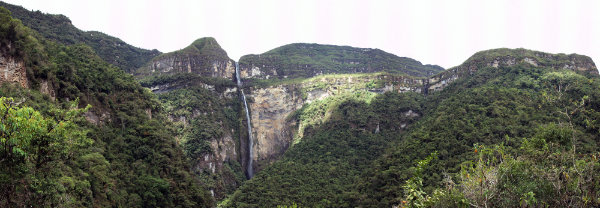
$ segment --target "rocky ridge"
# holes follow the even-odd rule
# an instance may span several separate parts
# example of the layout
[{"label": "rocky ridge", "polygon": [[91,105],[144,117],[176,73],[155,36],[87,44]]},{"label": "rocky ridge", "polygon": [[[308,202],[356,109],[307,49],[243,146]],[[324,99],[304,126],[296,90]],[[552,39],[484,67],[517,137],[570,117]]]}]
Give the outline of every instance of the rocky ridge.
[{"label": "rocky ridge", "polygon": [[410,58],[400,57],[386,52],[379,49],[363,48],[357,48],[346,46],[339,46],[315,44],[297,43],[279,47],[259,55],[246,55],[240,58],[241,78],[272,79],[299,78],[304,78],[327,74],[369,73],[378,72],[386,72],[419,77],[426,77],[437,73],[444,70],[443,68],[435,65],[424,65],[420,62]]},{"label": "rocky ridge", "polygon": [[234,61],[229,58],[226,53],[219,45],[214,38],[202,38],[195,41],[189,46],[181,50],[160,55],[154,58],[144,66],[139,69],[133,74],[140,77],[144,76],[168,74],[179,73],[193,73],[208,77],[218,77],[232,79],[234,78],[235,70]]}]

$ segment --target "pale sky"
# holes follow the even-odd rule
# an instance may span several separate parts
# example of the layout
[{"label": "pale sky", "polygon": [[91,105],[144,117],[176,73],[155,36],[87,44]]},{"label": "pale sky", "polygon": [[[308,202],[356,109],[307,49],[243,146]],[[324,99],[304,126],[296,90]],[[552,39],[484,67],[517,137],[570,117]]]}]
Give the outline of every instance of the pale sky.
[{"label": "pale sky", "polygon": [[503,47],[512,48],[524,48],[554,53],[576,53],[590,56],[596,61],[600,60],[600,0],[508,0],[504,1],[472,0],[416,0],[412,1],[396,0],[301,0],[296,1],[282,0],[248,0],[242,1],[222,0],[47,0],[5,0],[10,3],[20,5],[31,10],[39,10],[46,13],[63,14],[70,18],[75,26],[83,30],[95,30],[117,37],[134,46],[168,52],[184,48],[198,38],[213,36],[235,61],[243,55],[262,53],[282,45],[298,42],[343,45],[366,48],[377,48],[400,56],[413,58],[425,64],[436,64],[446,68],[459,65],[477,51]]}]

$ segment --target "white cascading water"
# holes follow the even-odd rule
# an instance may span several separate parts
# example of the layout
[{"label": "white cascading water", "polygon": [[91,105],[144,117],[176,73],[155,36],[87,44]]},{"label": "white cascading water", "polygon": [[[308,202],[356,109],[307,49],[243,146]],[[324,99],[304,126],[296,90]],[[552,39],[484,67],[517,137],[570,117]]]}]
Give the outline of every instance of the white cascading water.
[{"label": "white cascading water", "polygon": [[237,83],[238,87],[240,90],[242,97],[244,103],[247,121],[248,131],[248,151],[249,155],[247,169],[248,178],[252,178],[253,174],[253,161],[252,157],[253,153],[252,149],[253,145],[252,134],[251,122],[250,118],[249,111],[245,95],[243,91],[242,86],[241,80],[239,72],[239,64],[237,61],[235,66]]}]

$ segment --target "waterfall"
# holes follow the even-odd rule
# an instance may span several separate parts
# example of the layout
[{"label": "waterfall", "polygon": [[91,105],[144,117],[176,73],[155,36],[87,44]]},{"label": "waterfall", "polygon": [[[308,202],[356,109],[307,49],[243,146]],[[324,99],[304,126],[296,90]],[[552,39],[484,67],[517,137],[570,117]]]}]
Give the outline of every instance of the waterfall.
[{"label": "waterfall", "polygon": [[252,148],[253,147],[252,132],[251,122],[250,118],[249,111],[245,95],[242,88],[241,78],[239,72],[239,64],[237,61],[235,66],[237,83],[238,87],[240,90],[242,97],[244,103],[247,121],[248,133],[248,156],[249,154],[247,165],[247,174],[249,179],[252,178],[253,174],[253,161],[252,157],[253,153]]}]

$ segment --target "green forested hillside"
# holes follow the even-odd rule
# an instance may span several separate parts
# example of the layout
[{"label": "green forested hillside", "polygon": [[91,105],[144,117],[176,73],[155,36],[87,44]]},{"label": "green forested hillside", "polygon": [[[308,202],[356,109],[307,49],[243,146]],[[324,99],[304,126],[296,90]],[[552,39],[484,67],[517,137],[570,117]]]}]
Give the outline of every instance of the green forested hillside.
[{"label": "green forested hillside", "polygon": [[[238,157],[228,158],[218,158],[225,160],[223,167],[215,168],[214,172],[204,169],[199,164],[205,161],[205,155],[220,155],[220,149],[211,147],[211,142],[224,142],[221,138],[228,137],[235,138],[233,146],[239,146],[240,140],[240,134],[244,133],[240,114],[243,110],[243,106],[235,92],[232,97],[225,96],[224,92],[229,88],[236,87],[235,83],[230,80],[222,78],[204,77],[199,75],[178,73],[170,75],[152,76],[142,79],[141,84],[146,87],[159,86],[166,86],[156,91],[159,100],[164,108],[164,112],[173,119],[177,138],[192,166],[195,174],[201,179],[207,189],[213,190],[216,199],[221,199],[235,190],[245,179]],[[214,86],[214,89],[207,89],[207,85]]]},{"label": "green forested hillside", "polygon": [[[370,166],[371,161],[379,157],[396,134],[400,132],[397,123],[409,124],[417,118],[409,116],[398,116],[404,115],[410,110],[417,114],[421,113],[422,94],[410,93],[403,94],[395,93],[387,93],[380,96],[367,92],[328,98],[320,102],[310,103],[314,106],[304,108],[294,116],[300,120],[308,114],[314,114],[313,110],[324,107],[323,111],[331,113],[328,119],[320,125],[306,128],[301,142],[291,147],[281,160],[257,174],[254,178],[243,185],[227,200],[222,205],[229,207],[275,207],[279,205],[291,205],[295,203],[303,207],[335,207],[352,206],[354,203],[345,199],[347,195],[352,194],[353,185],[359,181],[361,173]],[[391,117],[387,115],[393,115],[399,117]]]},{"label": "green forested hillside", "polygon": [[[570,70],[533,65],[523,62],[496,68],[483,62],[466,61],[464,65],[480,65],[480,69],[472,74],[459,79],[441,91],[419,98],[402,110],[390,111],[406,103],[406,98],[395,101],[386,98],[408,96],[387,93],[377,96],[373,100],[387,100],[383,108],[376,101],[370,104],[351,102],[344,103],[331,110],[333,115],[329,121],[311,129],[311,133],[287,152],[283,159],[265,170],[244,185],[222,205],[234,207],[253,207],[287,205],[338,207],[383,207],[400,206],[431,207],[480,206],[506,207],[525,206],[597,206],[600,202],[600,179],[594,173],[600,165],[597,160],[600,110],[600,80],[596,73],[577,73]],[[424,116],[405,130],[394,128],[407,122],[401,119],[408,108]],[[502,50],[502,54],[488,53],[469,60],[495,59],[502,56],[517,57],[522,56],[522,50]],[[373,126],[377,123],[388,125],[380,125],[376,134]],[[553,66],[554,60],[546,59],[547,66]],[[433,153],[435,157],[423,160]]]},{"label": "green forested hillside", "polygon": [[[373,169],[368,171],[359,187],[364,205],[375,204],[381,206],[399,204],[403,198],[405,181],[412,176],[411,165],[437,150],[438,159],[432,161],[424,173],[423,189],[430,192],[435,188],[443,185],[444,173],[454,177],[463,167],[463,162],[477,158],[473,151],[476,144],[487,145],[504,144],[510,153],[514,155],[526,154],[521,145],[530,138],[569,147],[573,144],[579,159],[587,158],[586,154],[590,154],[598,151],[598,117],[600,97],[598,92],[600,81],[597,76],[587,77],[568,70],[554,70],[546,68],[536,68],[526,64],[520,64],[513,67],[486,68],[467,78],[456,82],[440,93],[431,97],[430,103],[425,117],[418,122],[413,129],[400,137],[400,141],[381,158],[373,164]],[[527,187],[513,187],[521,192],[505,194],[525,194],[531,191],[541,197],[534,186]],[[598,196],[594,196],[598,187],[591,190],[577,190],[582,194],[589,194],[594,203],[598,203]],[[544,196],[539,205],[558,206],[562,204],[552,201],[552,197]],[[565,169],[574,164],[564,163],[554,165]],[[570,152],[557,152],[555,156],[562,157]],[[566,136],[557,134],[548,131],[566,132]],[[525,178],[519,179],[523,183],[532,183]],[[535,171],[551,171],[541,168]],[[566,137],[558,140],[557,136]],[[553,190],[559,193],[563,190]],[[500,204],[494,206],[506,206]]]},{"label": "green forested hillside", "polygon": [[129,73],[133,73],[134,70],[142,66],[154,57],[161,54],[158,50],[149,50],[138,48],[128,44],[117,38],[105,34],[101,32],[93,31],[82,31],[71,24],[69,18],[63,15],[46,14],[39,11],[30,11],[19,6],[8,4],[4,2],[0,2],[1,6],[11,11],[14,18],[19,19],[26,26],[36,31],[42,36],[47,39],[52,40],[65,45],[80,44],[85,44],[91,47],[95,52],[99,56],[105,61],[116,66]]},{"label": "green forested hillside", "polygon": [[[24,89],[7,82],[3,83],[0,93],[1,97],[12,97],[13,99],[3,99],[0,152],[2,156],[0,174],[0,204],[4,207],[111,207],[203,207],[210,206],[212,202],[210,194],[191,173],[183,152],[174,139],[174,130],[164,115],[156,97],[123,71],[103,61],[89,46],[81,44],[65,45],[48,40],[22,25],[20,21],[12,18],[8,10],[0,7],[0,41],[3,45],[2,57],[12,57],[25,63],[30,89]],[[56,93],[40,94],[41,83],[45,84]]]}]

